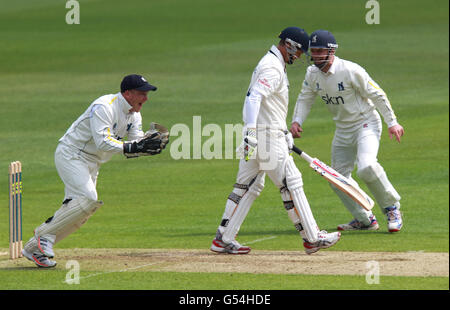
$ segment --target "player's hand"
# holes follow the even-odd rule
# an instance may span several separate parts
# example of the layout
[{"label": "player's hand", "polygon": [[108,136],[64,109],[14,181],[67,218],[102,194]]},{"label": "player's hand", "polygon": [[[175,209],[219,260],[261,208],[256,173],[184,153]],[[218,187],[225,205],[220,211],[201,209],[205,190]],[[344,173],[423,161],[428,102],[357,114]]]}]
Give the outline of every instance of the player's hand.
[{"label": "player's hand", "polygon": [[396,140],[400,143],[401,142],[401,138],[404,134],[404,131],[403,127],[399,124],[393,126],[388,129],[389,133],[389,136],[391,140],[395,135]]},{"label": "player's hand", "polygon": [[245,133],[244,140],[243,139],[244,149],[244,155],[245,161],[247,161],[252,158],[254,158],[254,155],[256,155],[257,142],[256,135],[256,129],[254,128],[248,128]]},{"label": "player's hand", "polygon": [[290,131],[294,139],[295,138],[301,138],[301,134],[303,131],[303,130],[299,123],[295,122],[293,122],[291,126],[291,127]]}]

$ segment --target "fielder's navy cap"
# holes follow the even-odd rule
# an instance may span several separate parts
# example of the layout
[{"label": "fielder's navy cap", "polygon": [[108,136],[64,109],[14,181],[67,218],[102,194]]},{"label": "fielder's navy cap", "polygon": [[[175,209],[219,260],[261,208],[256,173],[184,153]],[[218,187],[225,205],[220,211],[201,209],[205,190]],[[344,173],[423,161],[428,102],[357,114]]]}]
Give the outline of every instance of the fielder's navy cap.
[{"label": "fielder's navy cap", "polygon": [[127,90],[132,90],[134,89],[142,91],[156,91],[157,89],[158,88],[148,83],[146,79],[140,75],[135,74],[131,74],[124,77],[122,81],[120,86],[121,90],[121,92],[125,92]]}]

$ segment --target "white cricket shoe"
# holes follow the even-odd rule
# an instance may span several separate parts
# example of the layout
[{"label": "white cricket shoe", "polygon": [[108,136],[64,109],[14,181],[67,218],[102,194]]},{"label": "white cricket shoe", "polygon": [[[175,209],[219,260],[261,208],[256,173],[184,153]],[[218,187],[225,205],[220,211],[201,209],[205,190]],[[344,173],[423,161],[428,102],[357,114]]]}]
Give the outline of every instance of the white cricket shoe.
[{"label": "white cricket shoe", "polygon": [[347,224],[342,224],[338,225],[337,229],[340,231],[362,230],[378,230],[379,226],[377,221],[374,215],[373,214],[368,218],[370,219],[370,223],[369,225],[365,225],[356,219],[353,220]]},{"label": "white cricket shoe", "polygon": [[251,250],[251,248],[240,244],[235,240],[230,243],[226,243],[220,240],[216,239],[213,239],[211,247],[211,251],[219,253],[238,254],[248,254]]},{"label": "white cricket shoe", "polygon": [[24,249],[23,248],[22,253],[28,260],[29,260],[35,263],[38,267],[43,268],[48,268],[55,267],[57,263],[54,261],[48,259],[48,257],[44,256],[42,253],[38,252],[30,253]]},{"label": "white cricket shoe", "polygon": [[396,206],[390,206],[392,207],[385,208],[387,212],[386,214],[388,223],[388,231],[391,232],[396,232],[400,231],[403,225],[401,212],[400,211]]},{"label": "white cricket shoe", "polygon": [[226,243],[224,242],[220,239],[216,237],[212,242],[212,244],[210,250],[217,253],[239,254],[248,254],[251,250],[251,248],[240,244],[235,240],[234,240],[230,243]]},{"label": "white cricket shoe", "polygon": [[223,242],[222,238],[222,234],[219,229],[218,229],[216,233],[216,236],[212,243],[210,250],[217,253],[239,254],[247,254],[251,251],[251,247],[243,246],[240,244],[235,240],[234,239],[231,243],[227,243]]},{"label": "white cricket shoe", "polygon": [[53,247],[53,243],[49,240],[45,238],[41,237],[37,237],[37,243],[39,251],[44,255],[49,258],[53,258],[54,256]]},{"label": "white cricket shoe", "polygon": [[332,246],[337,243],[340,239],[341,233],[339,232],[327,233],[327,232],[323,230],[318,233],[318,238],[319,240],[313,243],[309,242],[305,238],[303,243],[306,254],[312,254],[324,248],[328,248]]}]

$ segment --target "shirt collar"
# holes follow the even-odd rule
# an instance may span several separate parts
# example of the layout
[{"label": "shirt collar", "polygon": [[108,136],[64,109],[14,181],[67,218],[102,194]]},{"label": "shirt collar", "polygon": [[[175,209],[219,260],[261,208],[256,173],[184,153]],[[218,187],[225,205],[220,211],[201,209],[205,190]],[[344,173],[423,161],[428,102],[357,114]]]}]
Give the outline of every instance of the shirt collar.
[{"label": "shirt collar", "polygon": [[335,54],[333,62],[328,71],[326,74],[335,74],[336,70],[336,68],[337,64],[340,60]]},{"label": "shirt collar", "polygon": [[118,99],[118,102],[121,109],[124,114],[130,114],[135,112],[129,112],[129,111],[132,107],[123,96],[121,92],[120,91],[117,95]]},{"label": "shirt collar", "polygon": [[275,55],[280,61],[284,68],[286,65],[284,59],[279,49],[274,45],[273,44],[269,52]]}]

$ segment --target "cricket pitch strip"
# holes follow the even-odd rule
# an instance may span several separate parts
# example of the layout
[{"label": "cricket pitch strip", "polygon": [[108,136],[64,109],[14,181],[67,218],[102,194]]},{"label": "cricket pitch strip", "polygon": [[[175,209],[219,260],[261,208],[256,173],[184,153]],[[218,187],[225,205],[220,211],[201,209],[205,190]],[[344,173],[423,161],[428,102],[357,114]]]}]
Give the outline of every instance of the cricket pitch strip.
[{"label": "cricket pitch strip", "polygon": [[[264,274],[354,275],[365,275],[367,271],[367,262],[374,261],[379,264],[380,272],[385,276],[420,276],[425,277],[432,276],[449,277],[449,253],[423,252],[367,252],[333,251],[323,250],[311,255],[307,255],[302,251],[264,251],[254,250],[246,255],[231,255],[214,253],[206,249],[199,250],[163,249],[98,249],[76,248],[74,249],[56,249],[55,253],[58,264],[57,268],[64,268],[67,261],[76,260],[84,271],[96,271],[102,273],[133,271],[186,272],[203,272],[207,273],[218,272]],[[0,269],[5,268],[32,266],[31,262],[24,258],[13,260],[9,260],[6,252],[0,251]]]}]

